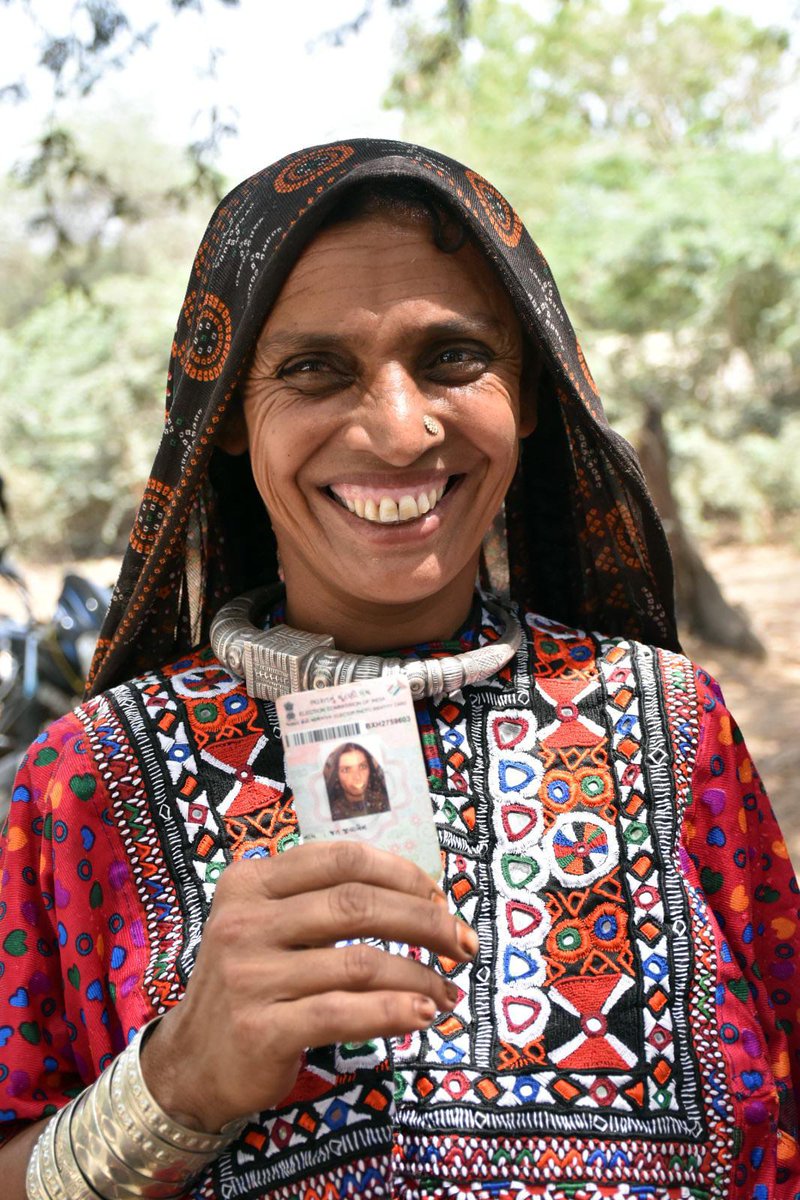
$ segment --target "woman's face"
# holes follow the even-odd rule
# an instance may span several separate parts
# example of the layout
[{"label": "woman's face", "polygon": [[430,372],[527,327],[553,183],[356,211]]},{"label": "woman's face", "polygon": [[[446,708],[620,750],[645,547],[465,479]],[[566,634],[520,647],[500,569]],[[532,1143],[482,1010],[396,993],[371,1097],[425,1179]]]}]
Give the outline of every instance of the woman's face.
[{"label": "woman's face", "polygon": [[[288,278],[264,326],[244,389],[244,416],[254,476],[276,534],[291,613],[315,628],[313,610],[344,611],[349,605],[401,607],[472,592],[482,537],[499,507],[515,471],[519,437],[532,429],[534,413],[520,413],[521,331],[510,300],[483,256],[470,244],[451,255],[436,249],[427,223],[376,215],[329,228],[311,241]],[[440,431],[432,436],[422,421],[425,414],[435,419]]]},{"label": "woman's face", "polygon": [[364,798],[369,782],[370,774],[369,763],[364,753],[359,750],[349,750],[340,755],[338,767],[338,779],[345,797],[351,801],[358,801]]}]

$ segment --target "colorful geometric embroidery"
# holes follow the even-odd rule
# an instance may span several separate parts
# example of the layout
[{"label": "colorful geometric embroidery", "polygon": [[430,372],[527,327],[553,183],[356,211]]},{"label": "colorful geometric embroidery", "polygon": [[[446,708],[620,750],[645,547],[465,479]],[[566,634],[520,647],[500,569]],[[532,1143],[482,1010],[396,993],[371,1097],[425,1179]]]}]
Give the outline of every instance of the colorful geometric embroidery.
[{"label": "colorful geometric embroidery", "polygon": [[[586,639],[551,622],[531,618],[533,687],[529,688],[523,670],[501,696],[474,689],[462,735],[471,748],[474,790],[490,799],[469,866],[470,894],[480,893],[482,906],[476,921],[483,949],[477,963],[460,968],[460,985],[470,996],[438,1023],[453,1033],[454,1045],[448,1070],[433,1031],[413,1036],[395,1050],[399,1076],[397,1125],[434,1138],[443,1123],[466,1134],[477,1127],[499,1135],[518,1127],[572,1135],[575,1144],[601,1128],[625,1139],[624,1162],[643,1161],[644,1137],[698,1138],[703,1128],[703,1066],[694,1053],[683,1011],[693,952],[686,902],[670,871],[676,843],[675,792],[666,777],[648,778],[665,761],[662,718],[653,694],[644,699],[633,647],[608,643],[587,654]],[[731,1130],[723,1115],[719,1144],[709,1143],[718,1157]],[[690,769],[696,741],[686,741],[686,769]],[[676,1087],[676,1064],[680,1064],[681,1092]]]},{"label": "colorful geometric embroidery", "polygon": [[[701,1067],[688,1035],[685,1011],[691,924],[683,892],[669,876],[675,842],[675,793],[662,726],[644,716],[653,672],[649,651],[609,643],[596,658],[583,636],[549,622],[532,620],[531,658],[520,662],[511,686],[473,689],[468,703],[458,694],[418,711],[445,860],[445,888],[456,911],[478,930],[483,950],[476,964],[434,960],[459,989],[459,1000],[426,1031],[396,1041],[391,1057],[384,1043],[311,1054],[294,1094],[302,1097],[251,1130],[214,1171],[215,1185],[231,1195],[254,1196],[323,1159],[328,1137],[347,1135],[355,1155],[389,1145],[393,1127],[436,1138],[444,1121],[465,1134],[477,1127],[501,1136],[523,1127],[556,1137],[570,1132],[576,1146],[605,1127],[619,1139],[618,1163],[643,1162],[641,1135],[696,1139],[710,1124],[702,1114]],[[172,794],[171,812],[180,819],[160,836],[181,836],[183,861],[192,865],[200,904],[193,928],[184,887],[181,892],[188,930],[175,983],[186,974],[219,871],[231,856],[278,853],[297,841],[296,821],[275,752],[277,730],[272,706],[257,706],[215,661],[182,660],[163,676],[145,677],[121,702],[133,730],[137,704],[156,726],[165,770],[152,795]],[[608,1177],[609,1158],[595,1146],[579,1178]],[[684,788],[694,749],[688,731],[679,782]],[[728,1125],[723,1115],[715,1152],[724,1154]],[[540,1161],[530,1161],[531,1176],[548,1177]],[[158,826],[166,812],[163,800],[150,814]],[[392,1093],[374,1087],[379,1078],[394,1079]],[[682,715],[689,721],[692,696],[684,696]],[[556,1153],[546,1139],[545,1158]]]},{"label": "colorful geometric embroidery", "polygon": [[[110,795],[114,816],[126,850],[145,918],[147,943],[152,949],[145,971],[143,985],[154,1012],[163,1012],[166,1006],[177,1001],[182,991],[181,982],[176,972],[176,964],[184,949],[184,935],[177,917],[181,906],[181,899],[165,859],[159,852],[149,817],[148,789],[137,758],[131,751],[131,739],[136,736],[136,727],[127,730],[122,721],[128,698],[127,688],[116,689],[115,703],[111,704],[111,693],[77,710],[93,752],[100,776]],[[119,863],[120,890],[128,874]]]},{"label": "colorful geometric embroidery", "polygon": [[[708,810],[712,832],[723,818],[713,785],[692,802],[700,708],[691,667],[679,656],[641,646],[595,640],[542,619],[528,617],[526,641],[507,680],[417,707],[450,907],[479,933],[480,953],[473,963],[433,957],[433,965],[457,986],[456,1003],[427,1029],[404,1038],[311,1050],[291,1094],[279,1109],[255,1119],[194,1189],[195,1198],[339,1200],[354,1195],[520,1197],[555,1200],[631,1196],[710,1200],[729,1196],[741,1111],[752,1126],[747,1179],[759,1179],[758,1133],[769,1116],[763,1039],[744,984],[681,844]],[[140,909],[111,918],[138,951],[143,980],[115,940],[98,979],[74,969],[82,1005],[110,996],[122,1008],[138,987],[153,1012],[179,1000],[188,978],[219,873],[234,858],[280,854],[299,839],[273,705],[257,703],[205,650],[85,705],[77,712],[95,768],[106,799],[103,817],[128,857],[107,859],[112,888],[131,873]],[[69,779],[75,805],[91,795],[93,779],[77,767]],[[80,932],[72,935],[82,972],[93,939]],[[54,840],[64,835],[59,820],[35,827]],[[728,1044],[741,1046],[736,1075],[725,1058]],[[12,958],[24,938],[14,929],[6,935]],[[391,949],[428,961],[428,952],[396,945]],[[67,902],[62,880],[54,888],[56,906]],[[716,752],[706,749],[704,761],[721,772]],[[12,1007],[34,986],[14,990]],[[772,918],[781,937],[791,922]]]}]

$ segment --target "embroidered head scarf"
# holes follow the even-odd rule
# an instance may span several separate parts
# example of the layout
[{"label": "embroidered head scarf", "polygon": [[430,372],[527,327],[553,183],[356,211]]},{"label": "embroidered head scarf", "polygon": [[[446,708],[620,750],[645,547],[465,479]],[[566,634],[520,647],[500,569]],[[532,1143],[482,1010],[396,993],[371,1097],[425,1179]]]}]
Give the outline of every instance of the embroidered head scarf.
[{"label": "embroidered head scarf", "polygon": [[479,174],[429,149],[396,141],[356,140],[306,149],[284,159],[233,188],[216,209],[195,258],[172,350],[164,430],[95,656],[88,689],[91,695],[207,641],[211,617],[230,596],[279,579],[275,541],[246,456],[234,458],[215,448],[215,441],[271,306],[300,253],[347,191],[368,181],[413,179],[469,231],[506,286],[525,332],[544,364],[537,388],[539,417],[536,431],[522,443],[519,467],[505,504],[510,591],[518,602],[559,621],[677,649],[671,562],[665,536],[633,449],[606,422],[598,393],[544,257],[505,198]]}]

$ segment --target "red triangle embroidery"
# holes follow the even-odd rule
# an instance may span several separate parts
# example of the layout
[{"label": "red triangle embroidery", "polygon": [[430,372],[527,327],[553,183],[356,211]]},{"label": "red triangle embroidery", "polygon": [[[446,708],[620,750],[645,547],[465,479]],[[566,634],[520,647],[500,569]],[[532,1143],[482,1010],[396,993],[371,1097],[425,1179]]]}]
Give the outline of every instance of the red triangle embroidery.
[{"label": "red triangle embroidery", "polygon": [[207,759],[214,760],[226,767],[235,769],[245,767],[256,744],[263,734],[258,732],[237,737],[227,741],[217,741],[204,749],[203,754]]},{"label": "red triangle embroidery", "polygon": [[521,717],[499,716],[494,719],[492,724],[495,741],[499,749],[507,750],[511,749],[519,743],[528,731],[529,727],[528,721]]},{"label": "red triangle embroidery", "polygon": [[[508,1028],[513,1032],[518,1033],[530,1028],[541,1014],[541,1004],[538,1000],[526,997],[505,996],[502,1002],[505,1017]],[[527,1009],[530,1015],[524,1016],[519,1020],[511,1015],[512,1009]]]},{"label": "red triangle embroidery", "polygon": [[258,809],[262,809],[273,804],[281,799],[282,792],[272,786],[254,781],[250,781],[243,784],[239,792],[225,813],[225,819],[244,815]]},{"label": "red triangle embroidery", "polygon": [[507,901],[506,908],[506,916],[508,928],[511,935],[515,937],[523,937],[538,928],[542,920],[542,914],[537,908],[520,901]]},{"label": "red triangle embroidery", "polygon": [[[538,823],[539,813],[522,804],[507,804],[501,809],[502,825],[510,841],[520,840],[528,835]],[[523,817],[522,821],[511,820],[515,817]]]}]

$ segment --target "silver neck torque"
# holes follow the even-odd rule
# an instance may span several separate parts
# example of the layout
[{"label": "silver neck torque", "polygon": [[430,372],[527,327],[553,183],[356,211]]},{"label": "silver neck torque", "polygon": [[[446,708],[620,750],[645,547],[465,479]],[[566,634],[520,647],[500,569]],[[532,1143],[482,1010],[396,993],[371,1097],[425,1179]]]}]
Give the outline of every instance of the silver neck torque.
[{"label": "silver neck torque", "polygon": [[439,696],[488,679],[504,667],[515,654],[522,640],[521,626],[514,610],[494,599],[483,599],[482,604],[503,629],[496,641],[465,653],[421,660],[414,660],[348,653],[336,650],[332,636],[315,634],[281,625],[263,631],[254,622],[254,613],[261,613],[277,598],[278,588],[262,588],[245,594],[225,604],[214,619],[211,628],[211,645],[218,659],[234,673],[243,677],[249,694],[257,698],[272,700],[289,693],[328,687],[356,680],[375,678],[383,674],[400,673],[407,677],[413,697]]}]

